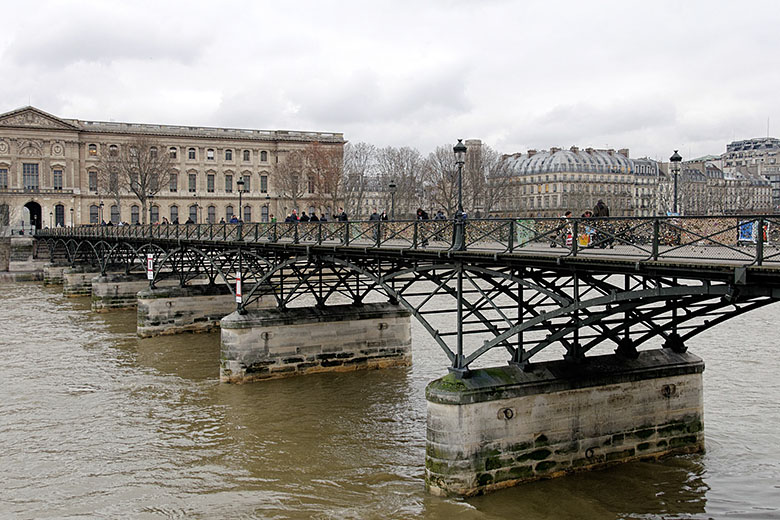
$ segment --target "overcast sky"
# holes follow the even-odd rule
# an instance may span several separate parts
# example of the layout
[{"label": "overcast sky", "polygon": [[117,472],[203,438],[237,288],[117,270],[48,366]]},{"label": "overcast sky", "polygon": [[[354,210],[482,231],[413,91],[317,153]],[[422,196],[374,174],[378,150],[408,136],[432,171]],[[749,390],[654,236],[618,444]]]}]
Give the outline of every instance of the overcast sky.
[{"label": "overcast sky", "polygon": [[498,0],[442,1],[299,0],[295,2],[165,1],[71,1],[2,2],[0,113],[30,104],[60,117],[90,120],[343,132],[348,141],[415,147],[424,153],[458,138],[479,138],[505,154],[555,146],[630,148],[632,155],[667,159],[676,147],[686,157],[723,153],[727,141],[767,135],[780,136],[780,1],[506,1]]}]

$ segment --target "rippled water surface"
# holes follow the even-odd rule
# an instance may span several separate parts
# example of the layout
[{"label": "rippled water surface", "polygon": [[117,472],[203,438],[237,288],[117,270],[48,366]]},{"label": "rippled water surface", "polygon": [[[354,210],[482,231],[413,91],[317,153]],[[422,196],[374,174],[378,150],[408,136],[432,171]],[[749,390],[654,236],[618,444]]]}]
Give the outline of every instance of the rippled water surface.
[{"label": "rippled water surface", "polygon": [[442,499],[426,495],[423,482],[425,441],[425,384],[444,373],[445,359],[423,330],[415,327],[414,364],[412,368],[311,376],[236,386],[218,384],[219,334],[185,335],[140,340],[135,335],[135,312],[92,314],[88,299],[66,300],[59,291],[34,284],[4,284],[2,290],[0,340],[0,518],[462,518],[467,519],[632,518],[780,518],[780,399],[778,306],[766,307],[707,332],[689,346],[706,361],[705,392],[706,455],[670,458],[659,463],[634,463],[602,471],[525,485],[469,500]]}]

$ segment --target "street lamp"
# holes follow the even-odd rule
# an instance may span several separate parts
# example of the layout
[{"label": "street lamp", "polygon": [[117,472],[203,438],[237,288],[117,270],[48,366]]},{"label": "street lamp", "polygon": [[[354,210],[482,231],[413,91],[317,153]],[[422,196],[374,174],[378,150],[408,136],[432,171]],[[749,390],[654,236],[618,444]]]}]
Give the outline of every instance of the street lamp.
[{"label": "street lamp", "polygon": [[678,150],[674,150],[674,154],[670,157],[670,161],[672,164],[673,178],[674,182],[673,203],[673,213],[677,215],[678,209],[678,178],[680,166],[680,162],[682,161],[682,157],[678,154]]},{"label": "street lamp", "polygon": [[153,225],[153,220],[152,215],[153,217],[153,209],[154,205],[153,201],[154,197],[153,195],[149,195],[148,197],[149,203],[149,225]]},{"label": "street lamp", "polygon": [[453,250],[465,250],[465,242],[464,215],[462,201],[462,170],[465,163],[465,158],[467,150],[466,146],[462,143],[462,139],[458,139],[458,142],[453,149],[458,169],[458,208],[455,216],[454,229],[454,237]]},{"label": "street lamp", "polygon": [[53,212],[50,212],[50,228],[53,228]]},{"label": "street lamp", "polygon": [[74,227],[74,209],[72,208],[70,208],[71,223],[71,227]]},{"label": "street lamp", "polygon": [[237,181],[237,185],[239,194],[239,209],[238,222],[242,222],[243,213],[242,200],[242,196],[244,189],[245,182],[242,177]]},{"label": "street lamp", "polygon": [[99,204],[99,224],[102,224],[103,222],[103,208],[104,204],[102,200],[101,200]]},{"label": "street lamp", "polygon": [[397,188],[397,186],[394,180],[391,180],[388,185],[389,190],[391,195],[391,219],[394,220],[394,198]]}]

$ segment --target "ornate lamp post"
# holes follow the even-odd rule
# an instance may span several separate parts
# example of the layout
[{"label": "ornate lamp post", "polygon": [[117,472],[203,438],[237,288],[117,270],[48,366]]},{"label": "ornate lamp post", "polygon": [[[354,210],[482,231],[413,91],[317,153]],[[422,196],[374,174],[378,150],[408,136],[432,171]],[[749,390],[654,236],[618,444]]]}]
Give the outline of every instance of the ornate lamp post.
[{"label": "ornate lamp post", "polygon": [[50,228],[53,228],[53,212],[50,212]]},{"label": "ornate lamp post", "polygon": [[672,165],[673,179],[674,184],[673,187],[673,213],[677,214],[678,210],[678,178],[680,167],[680,162],[682,161],[682,157],[678,154],[678,150],[674,150],[674,154],[670,157],[670,161]]},{"label": "ornate lamp post", "polygon": [[455,216],[453,250],[465,250],[465,224],[463,216],[462,193],[462,170],[465,163],[465,158],[467,150],[466,146],[462,143],[462,139],[458,139],[458,142],[453,149],[455,155],[456,163],[458,170],[458,207]]},{"label": "ornate lamp post", "polygon": [[394,212],[394,200],[395,194],[397,190],[397,186],[394,180],[391,180],[388,185],[388,188],[390,192],[391,196],[391,218],[393,221],[395,217]]},{"label": "ornate lamp post", "polygon": [[101,200],[99,204],[99,223],[97,224],[102,224],[103,222],[103,208],[104,204],[102,200]]},{"label": "ornate lamp post", "polygon": [[71,227],[74,227],[74,209],[72,208],[70,208],[70,213]]},{"label": "ornate lamp post", "polygon": [[242,222],[243,218],[242,195],[244,191],[244,187],[245,183],[242,177],[237,181],[237,185],[239,196],[239,206],[238,210],[239,214],[237,218],[239,222]]}]

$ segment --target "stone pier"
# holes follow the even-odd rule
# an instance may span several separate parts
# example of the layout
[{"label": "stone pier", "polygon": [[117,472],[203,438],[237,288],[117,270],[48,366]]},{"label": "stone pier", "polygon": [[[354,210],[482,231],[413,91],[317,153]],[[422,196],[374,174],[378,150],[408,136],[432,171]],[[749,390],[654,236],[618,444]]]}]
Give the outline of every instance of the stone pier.
[{"label": "stone pier", "polygon": [[[226,285],[194,285],[182,287],[158,287],[154,289],[146,288],[137,294],[137,311],[138,315],[137,334],[142,337],[189,332],[206,332],[219,327],[221,319],[234,311],[236,307],[235,298]],[[257,305],[275,305],[274,298],[264,296]]]},{"label": "stone pier", "polygon": [[63,280],[63,292],[66,297],[74,297],[91,296],[92,290],[92,279],[101,274],[90,267],[75,266],[64,269],[62,274]]},{"label": "stone pier", "polygon": [[653,459],[669,455],[699,452],[704,450],[702,376],[704,365],[700,357],[663,350],[642,351],[637,360],[626,360],[613,355],[588,358],[582,364],[574,365],[563,361],[534,364],[529,372],[513,366],[475,370],[469,378],[457,379],[450,375],[432,382],[426,390],[428,405],[426,467],[426,486],[432,494],[471,496],[533,480],[553,477],[635,460]]},{"label": "stone pier", "polygon": [[50,264],[44,266],[43,271],[43,281],[44,285],[62,285],[64,282],[64,270],[70,268],[66,265],[54,265]]},{"label": "stone pier", "polygon": [[409,312],[397,305],[385,304],[367,304],[360,306],[344,305],[321,308],[271,309],[259,311],[251,311],[243,315],[234,312],[222,320],[220,376],[221,381],[235,383],[321,372],[384,368],[409,365],[411,361],[411,325]]},{"label": "stone pier", "polygon": [[0,236],[0,272],[9,271],[10,260],[11,256],[11,237]]},{"label": "stone pier", "polygon": [[111,310],[128,309],[136,309],[138,292],[149,288],[149,282],[145,275],[129,275],[122,273],[108,273],[103,276],[97,276],[91,281],[92,310],[98,312],[106,312]]}]

